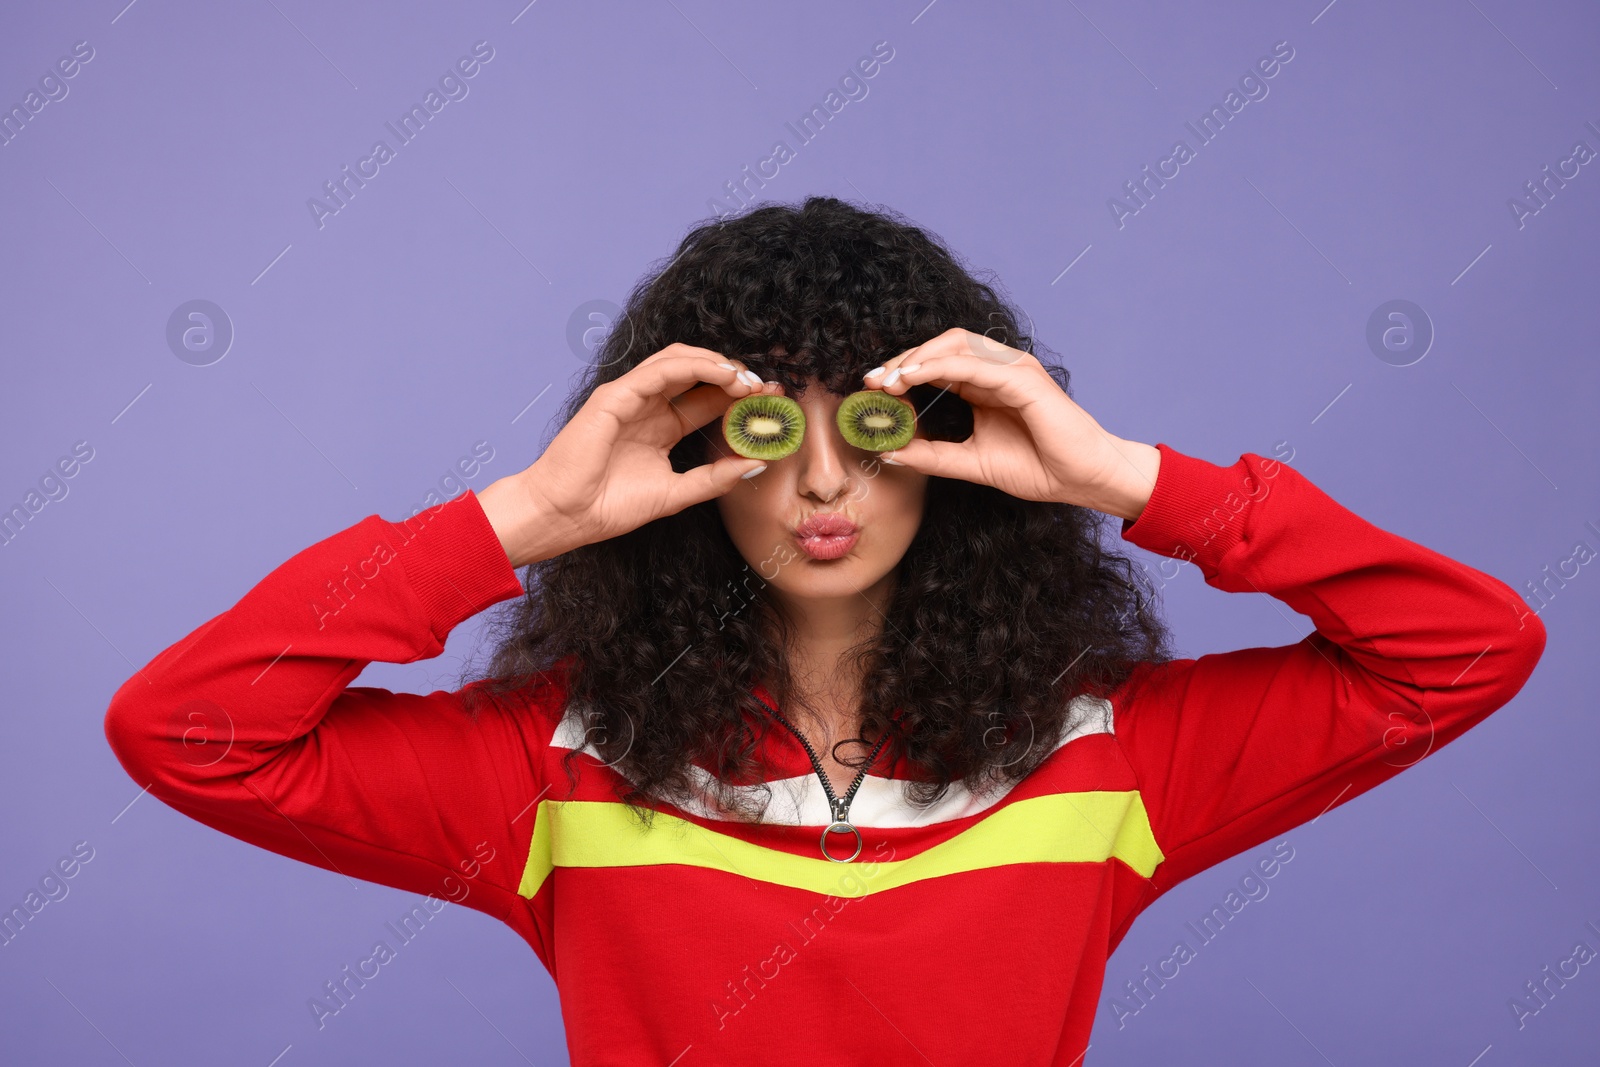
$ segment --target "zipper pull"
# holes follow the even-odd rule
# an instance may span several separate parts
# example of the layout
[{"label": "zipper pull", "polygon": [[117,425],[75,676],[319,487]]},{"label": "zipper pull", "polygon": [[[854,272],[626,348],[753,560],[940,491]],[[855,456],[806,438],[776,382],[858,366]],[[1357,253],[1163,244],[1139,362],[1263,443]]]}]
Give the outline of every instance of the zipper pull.
[{"label": "zipper pull", "polygon": [[[829,799],[834,821],[824,829],[820,839],[821,852],[826,859],[839,863],[849,863],[854,861],[863,848],[863,837],[858,828],[848,821],[848,810],[851,797],[838,798],[830,795]],[[855,850],[846,858],[837,857],[830,853],[828,847],[828,836],[832,833],[850,833],[855,835]]]}]

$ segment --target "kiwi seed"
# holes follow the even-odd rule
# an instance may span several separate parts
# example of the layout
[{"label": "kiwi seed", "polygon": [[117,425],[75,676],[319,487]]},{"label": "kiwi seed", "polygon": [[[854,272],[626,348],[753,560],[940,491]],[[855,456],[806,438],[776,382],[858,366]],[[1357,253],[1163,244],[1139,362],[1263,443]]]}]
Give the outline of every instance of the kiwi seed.
[{"label": "kiwi seed", "polygon": [[900,397],[877,390],[862,390],[851,394],[842,401],[837,412],[837,425],[846,442],[861,449],[877,452],[890,451],[903,447],[913,439],[917,412],[911,403]]},{"label": "kiwi seed", "polygon": [[784,458],[799,449],[805,428],[804,413],[799,403],[788,397],[770,394],[753,394],[735,401],[727,410],[723,419],[723,434],[733,451],[744,457],[769,461]]}]

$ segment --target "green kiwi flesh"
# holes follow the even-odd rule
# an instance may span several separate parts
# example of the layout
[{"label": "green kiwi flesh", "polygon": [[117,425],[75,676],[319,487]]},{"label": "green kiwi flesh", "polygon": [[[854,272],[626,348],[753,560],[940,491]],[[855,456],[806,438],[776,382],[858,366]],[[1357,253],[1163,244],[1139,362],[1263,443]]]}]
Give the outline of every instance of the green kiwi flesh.
[{"label": "green kiwi flesh", "polygon": [[752,394],[734,402],[726,411],[723,420],[723,434],[732,450],[743,457],[769,461],[780,459],[797,451],[801,443],[805,427],[804,413],[798,402],[785,396],[766,394]]},{"label": "green kiwi flesh", "polygon": [[847,396],[840,404],[836,417],[838,428],[846,442],[861,449],[877,452],[889,451],[903,447],[912,440],[915,430],[916,413],[914,407],[905,399],[877,390],[862,390]]}]

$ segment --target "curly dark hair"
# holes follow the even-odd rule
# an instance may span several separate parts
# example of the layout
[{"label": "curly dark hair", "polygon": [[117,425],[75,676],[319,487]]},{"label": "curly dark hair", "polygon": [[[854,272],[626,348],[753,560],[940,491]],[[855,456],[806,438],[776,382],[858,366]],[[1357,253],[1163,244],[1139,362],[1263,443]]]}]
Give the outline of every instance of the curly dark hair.
[{"label": "curly dark hair", "polygon": [[[1076,725],[1071,697],[1109,695],[1140,661],[1169,660],[1168,636],[1143,567],[1106,545],[1108,516],[1084,507],[1024,500],[975,482],[931,477],[921,526],[897,568],[886,624],[851,656],[862,677],[861,736],[837,745],[860,745],[863,755],[887,731],[886,757],[904,756],[929,774],[907,791],[912,803],[934,803],[958,779],[975,793],[1025,776],[1054,748],[1050,741]],[[729,786],[758,784],[771,775],[756,755],[766,730],[785,728],[752,706],[751,683],[762,679],[783,708],[792,690],[784,619],[762,597],[763,580],[736,551],[713,500],[528,567],[525,598],[505,604],[490,620],[496,650],[469,687],[474,698],[512,696],[557,675],[590,746],[628,782],[616,792],[649,825],[652,803],[704,796],[738,817],[759,820],[770,798],[754,805]],[[799,206],[764,203],[740,215],[697,223],[667,265],[642,279],[562,412],[564,426],[594,390],[675,341],[732,355],[793,394],[813,378],[839,396],[857,390],[864,370],[956,326],[1039,356],[994,280],[978,281],[942,242],[889,209],[864,210],[832,197],[811,196]],[[972,408],[953,394],[921,384],[906,393],[931,439],[963,440],[972,432]],[[669,454],[674,470],[685,471],[708,460],[705,433],[720,431],[715,422],[683,439]],[[1068,371],[1041,358],[1052,378],[1068,391]],[[575,748],[563,760],[567,776],[581,755]],[[713,772],[697,785],[689,763]]]}]

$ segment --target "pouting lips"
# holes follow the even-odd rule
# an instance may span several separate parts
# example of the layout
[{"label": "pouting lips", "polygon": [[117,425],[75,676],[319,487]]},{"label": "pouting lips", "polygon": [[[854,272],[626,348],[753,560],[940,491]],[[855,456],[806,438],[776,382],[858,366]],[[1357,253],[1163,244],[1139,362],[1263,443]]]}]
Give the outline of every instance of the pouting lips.
[{"label": "pouting lips", "polygon": [[812,557],[818,559],[832,559],[844,555],[855,544],[859,530],[855,523],[838,513],[814,514],[796,527],[795,535],[801,547]]}]

